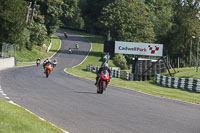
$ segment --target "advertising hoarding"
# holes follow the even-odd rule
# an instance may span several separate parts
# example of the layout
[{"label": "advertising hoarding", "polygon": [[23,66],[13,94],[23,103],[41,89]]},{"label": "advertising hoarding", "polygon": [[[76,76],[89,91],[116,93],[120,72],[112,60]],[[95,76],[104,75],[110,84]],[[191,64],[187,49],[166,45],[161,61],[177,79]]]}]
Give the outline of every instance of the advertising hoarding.
[{"label": "advertising hoarding", "polygon": [[129,42],[115,41],[115,53],[129,54],[138,55],[156,56],[163,56],[163,44],[157,44],[145,43]]}]

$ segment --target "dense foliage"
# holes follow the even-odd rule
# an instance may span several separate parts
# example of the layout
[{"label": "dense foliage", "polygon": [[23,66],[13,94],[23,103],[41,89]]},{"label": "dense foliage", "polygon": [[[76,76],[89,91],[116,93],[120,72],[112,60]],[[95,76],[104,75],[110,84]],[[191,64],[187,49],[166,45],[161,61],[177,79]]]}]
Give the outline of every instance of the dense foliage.
[{"label": "dense foliage", "polygon": [[[34,45],[41,46],[46,38],[50,37],[59,27],[61,25],[65,25],[83,29],[97,30],[106,34],[110,34],[113,40],[123,41],[146,42],[164,44],[164,55],[167,55],[171,57],[175,57],[180,56],[184,58],[188,57],[190,53],[190,47],[192,47],[192,56],[197,52],[196,48],[200,34],[199,16],[200,6],[200,0],[167,0],[163,1],[159,0],[5,0],[0,0],[0,45],[4,42],[14,44],[18,44],[18,49],[23,50],[24,48],[31,50]],[[129,56],[125,55],[127,59]]]},{"label": "dense foliage", "polygon": [[113,59],[113,63],[117,66],[118,66],[122,69],[127,69],[128,68],[126,59],[125,58],[123,55],[124,54],[116,54],[114,58]]}]

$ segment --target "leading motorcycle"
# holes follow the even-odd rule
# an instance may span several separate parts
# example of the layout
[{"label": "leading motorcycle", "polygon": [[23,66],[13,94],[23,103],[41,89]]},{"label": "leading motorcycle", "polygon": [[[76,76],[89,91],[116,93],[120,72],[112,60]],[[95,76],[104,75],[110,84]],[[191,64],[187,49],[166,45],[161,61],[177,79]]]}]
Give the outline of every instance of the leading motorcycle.
[{"label": "leading motorcycle", "polygon": [[107,70],[103,70],[101,73],[97,83],[97,93],[99,94],[103,94],[103,91],[105,91],[109,82],[109,72]]},{"label": "leading motorcycle", "polygon": [[68,37],[67,32],[64,32],[64,35],[67,39]]}]

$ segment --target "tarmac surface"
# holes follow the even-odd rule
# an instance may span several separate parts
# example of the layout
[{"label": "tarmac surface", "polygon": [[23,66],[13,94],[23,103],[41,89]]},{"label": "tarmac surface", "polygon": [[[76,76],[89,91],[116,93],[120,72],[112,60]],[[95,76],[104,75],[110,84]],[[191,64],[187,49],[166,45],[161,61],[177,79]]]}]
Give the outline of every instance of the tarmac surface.
[{"label": "tarmac surface", "polygon": [[[64,37],[62,32],[58,32],[57,36],[62,40],[62,44],[61,48],[53,58],[57,58],[58,62],[56,67],[48,78],[45,77],[42,66],[37,67],[33,66],[14,68],[0,71],[0,82],[2,90],[9,98],[11,100],[23,107],[26,108],[32,112],[71,133],[200,133],[200,106],[195,104],[188,103],[149,95],[132,90],[113,86],[109,86],[103,95],[96,93],[96,88],[93,81],[77,77],[64,72],[64,68],[76,66],[84,60],[88,53],[91,47],[90,43],[85,39],[77,35],[69,34],[69,39]],[[74,47],[77,41],[79,45],[79,49],[70,54],[68,53],[68,49]]]}]

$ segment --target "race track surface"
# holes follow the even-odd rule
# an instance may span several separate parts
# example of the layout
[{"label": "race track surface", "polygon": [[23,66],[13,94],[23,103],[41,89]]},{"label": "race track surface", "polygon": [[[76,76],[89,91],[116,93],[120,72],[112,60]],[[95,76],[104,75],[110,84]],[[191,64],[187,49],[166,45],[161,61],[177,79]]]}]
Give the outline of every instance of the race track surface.
[{"label": "race track surface", "polygon": [[[0,83],[3,90],[11,100],[41,117],[49,121],[67,131],[71,133],[200,133],[200,106],[194,104],[147,95],[139,92],[119,87],[109,86],[107,90],[104,94],[96,94],[96,88],[93,81],[73,76],[64,72],[64,68],[68,67],[72,67],[79,64],[87,55],[91,47],[90,43],[85,39],[77,35],[70,34],[68,40],[64,37],[62,32],[57,32],[56,35],[62,40],[62,44],[61,48],[53,58],[58,59],[58,64],[48,79],[45,77],[42,66],[37,67],[35,66],[21,67],[5,70],[0,72]],[[75,48],[75,43],[79,42],[79,50],[74,50],[72,55],[68,53],[68,48]]]}]

